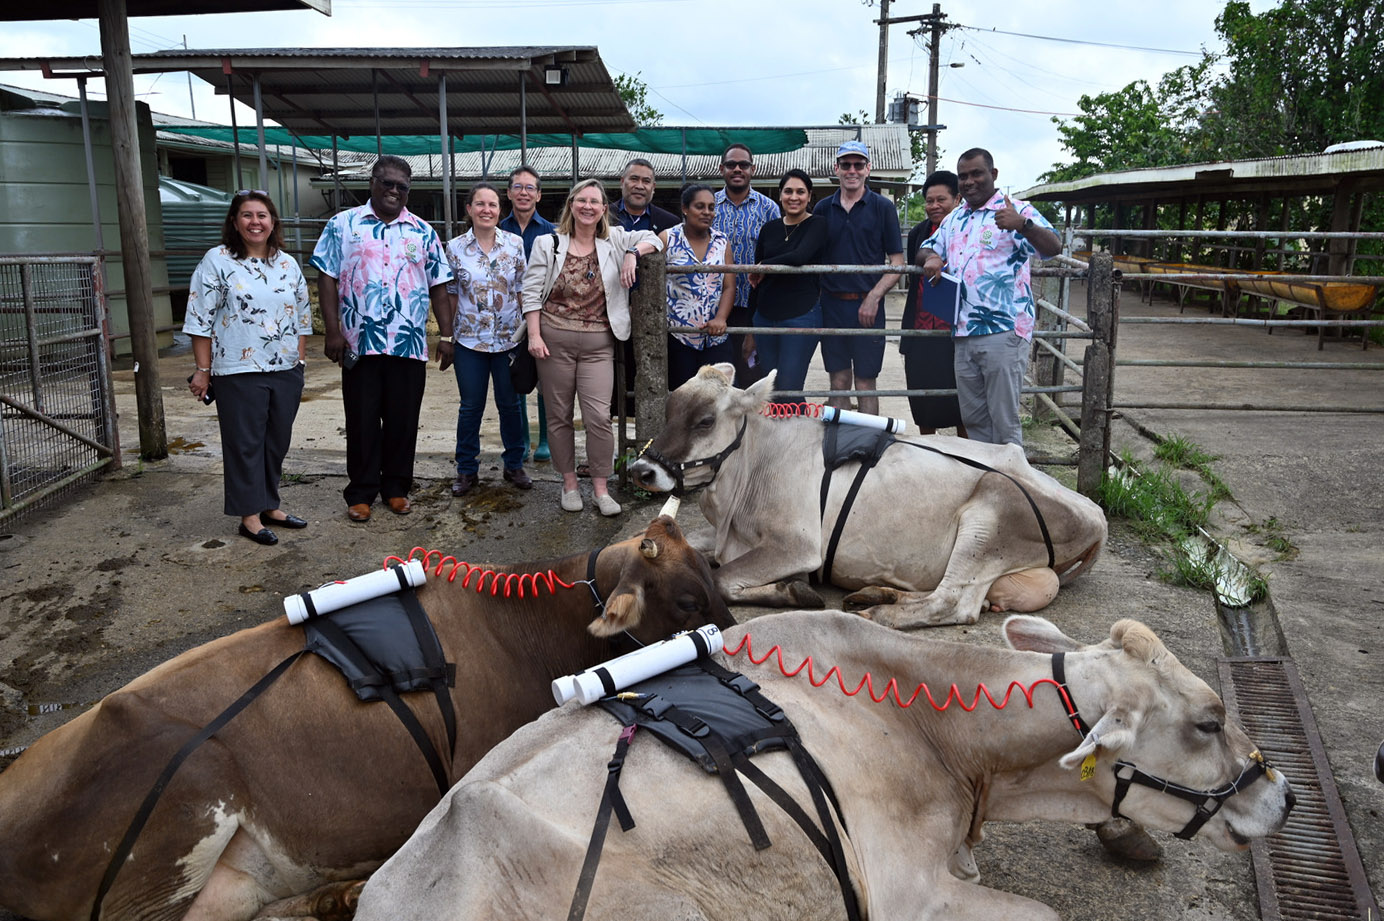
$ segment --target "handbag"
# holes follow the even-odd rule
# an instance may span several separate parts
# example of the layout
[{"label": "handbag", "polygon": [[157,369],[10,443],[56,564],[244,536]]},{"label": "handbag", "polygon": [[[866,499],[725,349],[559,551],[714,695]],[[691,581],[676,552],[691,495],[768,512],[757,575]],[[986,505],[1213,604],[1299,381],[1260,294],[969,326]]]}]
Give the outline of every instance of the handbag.
[{"label": "handbag", "polygon": [[538,373],[536,360],[528,349],[527,334],[520,339],[518,346],[509,352],[509,367],[511,383],[517,395],[528,395],[536,389],[538,382]]}]

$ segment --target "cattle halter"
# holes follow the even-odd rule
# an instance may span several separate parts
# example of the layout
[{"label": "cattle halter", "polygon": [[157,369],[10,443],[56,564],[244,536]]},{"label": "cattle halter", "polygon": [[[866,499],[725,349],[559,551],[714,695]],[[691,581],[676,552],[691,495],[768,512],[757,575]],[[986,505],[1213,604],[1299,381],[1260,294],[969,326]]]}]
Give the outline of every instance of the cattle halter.
[{"label": "cattle halter", "polygon": [[[1273,780],[1273,769],[1257,750],[1250,755],[1251,761],[1235,780],[1212,790],[1199,790],[1175,783],[1146,773],[1128,761],[1120,760],[1111,766],[1117,784],[1111,807],[1111,816],[1124,819],[1119,808],[1132,785],[1144,786],[1192,803],[1195,807],[1194,815],[1175,836],[1189,841],[1220,809],[1229,798],[1251,785],[1263,775]],[[1054,682],[1069,720],[1083,740],[1092,734],[1092,729],[1080,715],[1066,684],[1063,653],[1058,652],[1051,657]]]},{"label": "cattle halter", "polygon": [[713,456],[680,463],[668,459],[652,447],[652,439],[646,443],[640,454],[664,469],[675,481],[675,487],[670,491],[673,496],[681,498],[688,492],[684,479],[684,473],[705,466],[711,467],[711,479],[691,489],[705,488],[713,482],[725,460],[740,447],[747,428],[747,417],[742,417],[740,428],[733,442],[720,452]]}]

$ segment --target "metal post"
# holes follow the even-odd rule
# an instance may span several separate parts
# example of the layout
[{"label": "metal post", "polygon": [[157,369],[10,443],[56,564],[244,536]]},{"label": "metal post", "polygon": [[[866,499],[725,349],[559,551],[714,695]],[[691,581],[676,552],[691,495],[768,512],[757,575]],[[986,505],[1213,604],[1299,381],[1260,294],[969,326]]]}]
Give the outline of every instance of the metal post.
[{"label": "metal post", "polygon": [[1117,284],[1115,280],[1113,255],[1103,252],[1091,254],[1087,281],[1087,321],[1095,337],[1086,350],[1084,358],[1080,437],[1078,455],[1078,490],[1087,497],[1096,495],[1108,458],[1110,445],[1109,410],[1113,389],[1114,343],[1117,320]]},{"label": "metal post", "polygon": [[439,114],[439,133],[441,137],[441,152],[443,181],[442,186],[444,210],[445,236],[448,241],[453,237],[453,206],[451,160],[450,154],[452,144],[449,124],[446,79],[445,71],[438,74]]},{"label": "metal post", "polygon": [[253,74],[252,79],[253,100],[256,118],[257,140],[259,151],[259,180],[258,189],[268,192],[268,167],[260,79],[258,74]]},{"label": "metal post", "polygon": [[941,13],[940,3],[934,3],[932,12],[931,37],[929,56],[928,122],[929,128],[928,135],[929,139],[926,159],[928,176],[936,169],[938,145],[938,107],[940,52],[940,38],[942,34]]},{"label": "metal post", "polygon": [[86,85],[86,77],[79,77],[78,82],[84,146],[91,211],[96,247],[104,266],[104,243],[98,190],[94,170],[94,163]]},{"label": "metal post", "polygon": [[527,123],[526,90],[527,72],[520,72],[519,77],[520,120],[521,166],[527,166]]},{"label": "metal post", "polygon": [[682,127],[681,131],[682,151],[682,182],[685,186],[687,180],[688,160],[686,127]]},{"label": "metal post", "polygon": [[158,346],[153,307],[153,289],[138,130],[138,112],[134,95],[126,0],[98,0],[100,31],[112,140],[128,320],[134,364],[141,455],[150,461],[167,457],[167,439],[158,364]]},{"label": "metal post", "polygon": [[371,71],[372,85],[372,93],[374,120],[375,133],[377,144],[377,158],[382,156],[382,143],[380,113],[378,94],[378,73],[376,69],[372,67]]},{"label": "metal post", "polygon": [[875,124],[885,124],[885,104],[888,58],[888,37],[890,0],[880,0],[880,32],[877,71],[877,79],[875,117]]},{"label": "metal post", "polygon": [[[636,366],[635,405],[639,439],[643,441],[657,436],[662,430],[667,392],[667,340],[666,259],[661,252],[639,257],[637,266],[639,285],[630,292],[633,345]],[[622,456],[626,447],[622,444],[617,447]],[[628,475],[622,469],[622,477]]]},{"label": "metal post", "polygon": [[574,131],[571,135],[572,141],[571,156],[572,154],[572,184],[575,185],[579,180],[579,159],[578,136]]},{"label": "metal post", "polygon": [[336,133],[332,133],[332,209],[333,215],[341,210],[341,188],[339,174],[338,151],[338,142]]},{"label": "metal post", "polygon": [[100,383],[100,401],[103,423],[102,429],[105,443],[112,449],[110,468],[119,470],[122,466],[119,433],[110,366],[110,317],[106,295],[105,263],[103,257],[91,266],[92,280],[92,317],[99,326],[101,333],[95,349],[97,360],[97,371]]},{"label": "metal post", "polygon": [[294,235],[295,257],[301,259],[302,253],[301,222],[298,181],[297,146],[295,137],[295,142],[292,148],[292,200],[294,219]]},{"label": "metal post", "polygon": [[233,186],[232,192],[244,188],[240,159],[240,152],[238,136],[238,128],[235,107],[235,101],[233,91],[233,75],[227,74],[227,85],[231,124],[233,131]]},{"label": "metal post", "polygon": [[39,339],[39,322],[34,302],[34,288],[31,264],[25,263],[20,266],[21,274],[21,292],[28,342],[29,364],[29,373],[35,409],[41,413],[45,412],[45,403],[43,395]]}]

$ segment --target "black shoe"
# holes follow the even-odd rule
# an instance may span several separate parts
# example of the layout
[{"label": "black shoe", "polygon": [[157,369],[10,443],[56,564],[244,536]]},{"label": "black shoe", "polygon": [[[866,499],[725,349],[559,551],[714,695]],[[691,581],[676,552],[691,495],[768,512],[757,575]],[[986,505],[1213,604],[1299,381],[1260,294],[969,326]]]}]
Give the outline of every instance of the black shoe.
[{"label": "black shoe", "polygon": [[521,490],[528,490],[533,488],[533,482],[531,478],[522,467],[511,469],[505,469],[503,473],[503,479]]},{"label": "black shoe", "polygon": [[262,524],[269,526],[276,526],[291,529],[302,529],[308,527],[308,521],[297,516],[286,514],[285,519],[275,519],[269,516],[268,513],[262,512],[259,517]]},{"label": "black shoe", "polygon": [[278,539],[274,532],[267,528],[263,528],[256,532],[251,532],[242,522],[238,528],[238,534],[259,544],[268,546],[278,544]]},{"label": "black shoe", "polygon": [[451,486],[451,492],[454,497],[461,497],[468,493],[477,485],[478,479],[477,474],[463,473],[459,473]]}]

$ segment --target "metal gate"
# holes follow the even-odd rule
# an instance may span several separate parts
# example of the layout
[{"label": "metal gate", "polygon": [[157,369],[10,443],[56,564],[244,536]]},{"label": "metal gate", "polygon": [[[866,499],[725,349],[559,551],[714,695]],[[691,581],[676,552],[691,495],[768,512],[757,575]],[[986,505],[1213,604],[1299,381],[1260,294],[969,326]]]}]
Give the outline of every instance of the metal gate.
[{"label": "metal gate", "polygon": [[0,257],[0,531],[7,530],[20,514],[75,487],[104,467],[120,465],[117,432],[107,348],[106,316],[99,259],[92,257],[35,256],[31,257]]}]

